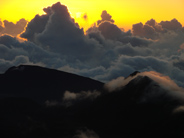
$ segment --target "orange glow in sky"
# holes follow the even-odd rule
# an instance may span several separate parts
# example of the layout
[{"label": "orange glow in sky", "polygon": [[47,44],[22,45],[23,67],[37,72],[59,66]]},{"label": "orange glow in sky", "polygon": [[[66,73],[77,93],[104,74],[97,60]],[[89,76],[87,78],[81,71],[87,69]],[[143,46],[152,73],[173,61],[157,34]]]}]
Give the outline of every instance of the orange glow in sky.
[{"label": "orange glow in sky", "polygon": [[[159,22],[163,20],[171,20],[175,18],[184,25],[184,15],[183,17],[184,9],[184,0],[156,0],[152,1],[144,0],[62,0],[61,3],[67,6],[70,12],[72,17],[78,22],[81,27],[87,28],[91,25],[96,21],[100,19],[101,11],[106,10],[110,14],[115,21],[115,24],[122,28],[131,29],[133,23],[134,24],[140,22],[144,23],[152,18]],[[22,18],[24,18],[29,21],[37,14],[42,14],[44,13],[42,9],[49,6],[59,1],[57,0],[0,0],[0,16],[1,20],[6,20],[10,21],[15,22]],[[81,17],[85,14],[87,14],[89,20],[85,20]]]}]

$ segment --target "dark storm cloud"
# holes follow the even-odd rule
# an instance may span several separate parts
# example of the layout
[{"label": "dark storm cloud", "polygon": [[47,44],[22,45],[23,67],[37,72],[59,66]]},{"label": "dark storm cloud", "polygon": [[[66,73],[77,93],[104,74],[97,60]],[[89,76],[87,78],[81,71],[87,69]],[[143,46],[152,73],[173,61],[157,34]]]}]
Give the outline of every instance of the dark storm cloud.
[{"label": "dark storm cloud", "polygon": [[25,20],[25,19],[21,19],[17,22],[16,23],[15,25],[13,22],[10,22],[6,20],[3,21],[4,26],[3,27],[1,22],[0,26],[0,35],[7,34],[14,36],[16,36],[24,31],[25,26],[27,25],[28,21]]}]

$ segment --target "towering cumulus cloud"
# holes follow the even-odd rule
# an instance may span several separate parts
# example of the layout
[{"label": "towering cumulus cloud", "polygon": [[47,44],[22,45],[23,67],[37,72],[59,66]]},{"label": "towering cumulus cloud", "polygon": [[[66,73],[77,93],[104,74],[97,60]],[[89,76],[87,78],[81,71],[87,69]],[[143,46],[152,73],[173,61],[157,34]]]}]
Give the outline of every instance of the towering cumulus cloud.
[{"label": "towering cumulus cloud", "polygon": [[[133,46],[140,46],[147,45],[152,42],[151,41],[146,39],[140,39],[142,38],[132,36],[132,35],[131,31],[125,32],[121,30],[118,26],[114,24],[114,20],[113,20],[111,15],[106,12],[108,11],[103,11],[101,15],[101,17],[102,19],[97,21],[97,25],[99,26],[95,27],[95,26],[91,28],[87,31],[89,36],[97,38],[96,35],[98,35],[98,31],[100,31],[101,35],[107,39],[115,41],[120,42],[123,44],[125,44],[129,43]],[[99,40],[98,38],[97,40]]]},{"label": "towering cumulus cloud", "polygon": [[102,19],[97,21],[97,23],[98,25],[103,22],[106,21],[110,21],[108,22],[114,23],[114,20],[110,18],[112,18],[112,16],[110,14],[109,15],[105,9],[104,11],[102,11],[101,17]]},{"label": "towering cumulus cloud", "polygon": [[[184,29],[179,22],[175,19],[158,23],[154,19],[148,20],[145,24],[141,23],[134,24],[132,30],[126,32],[119,28],[115,23],[112,16],[106,11],[102,11],[101,20],[98,20],[94,26],[88,29],[85,33],[70,15],[70,14],[66,6],[59,3],[57,3],[49,7],[43,9],[45,14],[41,15],[37,15],[28,23],[24,33],[20,36],[28,41],[20,42],[7,34],[14,35],[13,34],[21,33],[21,27],[24,28],[26,21],[23,19],[16,24],[19,31],[9,31],[12,25],[9,21],[0,22],[0,32],[6,31],[0,38],[0,71],[3,72],[9,67],[13,65],[26,64],[34,64],[70,72],[89,77],[105,82],[121,76],[125,77],[137,70],[141,72],[148,71],[153,71],[158,72],[170,77],[173,80],[180,86],[184,86],[184,63],[183,59]],[[82,18],[87,19],[87,15]]]},{"label": "towering cumulus cloud", "polygon": [[29,24],[25,32],[21,36],[41,46],[45,49],[47,49],[50,51],[69,56],[76,58],[78,57],[81,58],[92,54],[94,49],[95,49],[96,43],[93,42],[93,40],[89,40],[84,34],[83,29],[80,29],[78,25],[71,17],[66,6],[59,4],[61,3],[57,3],[50,7],[43,9],[46,13],[46,15],[39,16],[38,14]]}]

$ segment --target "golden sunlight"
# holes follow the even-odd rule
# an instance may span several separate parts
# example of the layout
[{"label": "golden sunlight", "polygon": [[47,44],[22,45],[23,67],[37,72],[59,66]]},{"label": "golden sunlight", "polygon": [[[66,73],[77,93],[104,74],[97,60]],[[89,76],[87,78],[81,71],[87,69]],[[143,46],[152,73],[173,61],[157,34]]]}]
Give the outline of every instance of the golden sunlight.
[{"label": "golden sunlight", "polygon": [[[61,3],[67,6],[70,12],[72,17],[76,19],[74,20],[79,23],[80,26],[86,28],[88,27],[99,19],[102,11],[105,10],[111,15],[115,22],[119,27],[127,29],[131,29],[133,23],[134,24],[140,22],[144,23],[152,18],[159,22],[163,20],[170,20],[175,18],[183,24],[184,24],[184,16],[182,15],[184,12],[184,0],[169,0],[165,1],[155,0],[154,2],[145,0],[131,0],[127,1],[123,0],[122,1],[118,0],[90,0],[86,1],[82,0],[62,0]],[[59,1],[57,0],[46,0],[48,1],[42,0],[8,0],[4,1],[0,1],[0,16],[1,20],[6,20],[10,21],[15,22],[22,18],[24,18],[29,21],[37,14],[42,14],[44,13],[42,9],[51,5]],[[86,14],[89,20],[84,20],[83,15]]]}]

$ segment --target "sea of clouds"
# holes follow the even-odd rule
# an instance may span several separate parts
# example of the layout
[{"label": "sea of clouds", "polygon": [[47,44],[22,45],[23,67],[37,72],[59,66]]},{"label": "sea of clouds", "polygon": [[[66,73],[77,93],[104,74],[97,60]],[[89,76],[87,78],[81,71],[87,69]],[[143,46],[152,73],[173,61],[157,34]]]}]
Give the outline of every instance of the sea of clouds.
[{"label": "sea of clouds", "polygon": [[[52,68],[73,73],[88,77],[105,82],[112,80],[118,77],[126,77],[134,71],[147,72],[152,71],[157,72],[169,77],[178,85],[184,87],[184,28],[176,18],[170,21],[162,21],[158,23],[153,19],[148,20],[145,24],[140,23],[133,24],[132,29],[126,32],[119,28],[115,23],[112,16],[106,11],[102,11],[101,20],[97,20],[96,25],[94,25],[85,32],[75,21],[71,16],[66,6],[60,3],[56,3],[49,7],[43,9],[45,13],[44,15],[37,15],[29,22],[24,19],[19,20],[16,24],[8,21],[0,21],[0,73],[4,73],[9,67],[22,64],[37,65],[45,67]],[[85,18],[90,18],[86,14]]]}]

